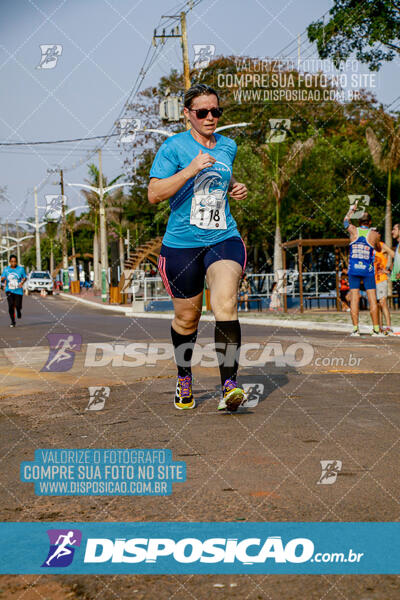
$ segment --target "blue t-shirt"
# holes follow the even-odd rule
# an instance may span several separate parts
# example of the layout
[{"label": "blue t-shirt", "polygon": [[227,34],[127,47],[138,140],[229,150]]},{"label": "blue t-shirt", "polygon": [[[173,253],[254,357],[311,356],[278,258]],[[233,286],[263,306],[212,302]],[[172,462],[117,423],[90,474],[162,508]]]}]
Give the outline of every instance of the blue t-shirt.
[{"label": "blue t-shirt", "polygon": [[[171,211],[163,241],[166,246],[180,248],[202,247],[220,242],[232,237],[240,237],[236,223],[230,211],[227,194],[232,172],[233,163],[237,152],[237,146],[234,140],[215,133],[216,144],[214,148],[210,149],[196,141],[189,130],[170,137],[161,145],[153,162],[150,172],[150,177],[161,179],[167,178],[177,173],[189,165],[194,158],[198,155],[200,150],[216,158],[216,162],[210,167],[202,170],[194,177],[188,180],[182,188],[174,195],[169,200]],[[201,221],[203,205],[204,209],[205,221]],[[213,223],[212,228],[207,228],[211,222]],[[193,206],[196,200],[197,208]],[[193,224],[191,220],[197,223]]]},{"label": "blue t-shirt", "polygon": [[22,279],[26,278],[26,273],[24,267],[18,265],[15,269],[8,266],[2,271],[1,278],[5,277],[7,281],[5,291],[10,292],[17,294],[23,294],[23,289],[20,287],[18,287],[22,280]]}]

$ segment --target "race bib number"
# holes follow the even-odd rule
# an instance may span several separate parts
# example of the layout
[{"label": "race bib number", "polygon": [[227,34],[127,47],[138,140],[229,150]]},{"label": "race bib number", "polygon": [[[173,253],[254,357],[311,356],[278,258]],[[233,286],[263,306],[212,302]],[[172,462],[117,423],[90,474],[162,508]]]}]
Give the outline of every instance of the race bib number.
[{"label": "race bib number", "polygon": [[190,219],[190,224],[203,229],[227,229],[225,211],[225,198],[220,199],[211,194],[195,194],[192,199]]},{"label": "race bib number", "polygon": [[8,282],[8,287],[11,291],[13,289],[18,289],[19,285],[19,283],[18,279],[12,278],[10,278]]}]

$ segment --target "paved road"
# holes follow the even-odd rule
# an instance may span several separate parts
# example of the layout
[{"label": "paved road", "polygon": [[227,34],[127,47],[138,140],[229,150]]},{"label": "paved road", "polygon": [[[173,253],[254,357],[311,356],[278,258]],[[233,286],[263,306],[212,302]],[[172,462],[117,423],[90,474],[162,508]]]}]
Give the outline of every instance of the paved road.
[{"label": "paved road", "polygon": [[[23,316],[15,329],[9,328],[9,319],[6,301],[3,296],[0,302],[0,324],[1,328],[0,347],[13,347],[19,345],[26,347],[46,344],[46,334],[57,332],[80,333],[84,343],[119,340],[124,341],[156,340],[170,340],[170,321],[162,319],[134,319],[130,317],[125,317],[123,313],[118,313],[107,310],[95,309],[80,302],[55,296],[50,296],[43,298],[36,294],[23,299]],[[213,334],[213,328],[210,322],[200,322],[199,334],[210,338]],[[253,336],[260,331],[260,326],[243,325],[244,337]],[[279,327],[279,337],[292,337],[294,333]],[[268,337],[275,329],[262,327],[262,333]],[[313,332],[314,336],[322,339],[323,335],[319,332]]]},{"label": "paved road", "polygon": [[[25,300],[23,324],[14,330],[2,327],[0,446],[0,480],[5,487],[0,502],[2,520],[119,521],[393,521],[399,519],[400,338],[349,338],[340,334],[244,325],[243,342],[260,343],[265,354],[262,365],[242,365],[241,382],[263,387],[258,406],[234,415],[216,413],[218,370],[196,364],[194,392],[199,405],[195,411],[179,412],[171,406],[176,376],[172,359],[159,360],[156,365],[132,366],[123,351],[128,343],[144,341],[169,341],[169,320],[128,318],[54,298],[44,300],[34,297]],[[148,599],[225,598],[257,600],[298,599],[300,589],[308,600],[347,598],[353,600],[391,600],[399,597],[398,579],[394,576],[296,577],[269,576],[157,577],[140,576],[107,578],[69,576],[64,578],[2,578],[0,598],[8,598],[20,591],[25,600],[41,597],[83,599]],[[19,482],[19,462],[32,459],[36,448],[72,448],[171,448],[174,459],[187,461],[187,482],[175,485],[172,497],[100,498],[35,497],[32,484]],[[46,335],[50,332],[74,332],[82,334],[83,346],[69,372],[43,372],[48,354]],[[321,460],[341,460],[342,468],[334,485],[318,485]],[[87,411],[89,385],[110,386],[110,395],[101,411]],[[109,349],[111,355],[102,354],[103,366],[89,366],[87,358],[95,343]],[[212,324],[206,323],[200,327],[200,344],[212,341]],[[260,351],[254,348],[247,353],[249,360]],[[308,362],[300,363],[300,357],[310,351]],[[28,581],[33,585],[27,592],[24,587]],[[121,343],[116,350],[113,341]]]}]

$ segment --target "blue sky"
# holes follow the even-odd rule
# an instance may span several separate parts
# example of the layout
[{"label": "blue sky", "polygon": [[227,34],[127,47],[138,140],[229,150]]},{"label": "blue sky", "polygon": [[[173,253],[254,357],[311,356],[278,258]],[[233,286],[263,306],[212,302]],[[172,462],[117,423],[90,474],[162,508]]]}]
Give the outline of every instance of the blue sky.
[{"label": "blue sky", "polygon": [[[185,4],[183,0],[40,0],[2,0],[0,4],[0,68],[3,92],[0,97],[0,141],[18,141],[51,140],[108,134],[119,115],[144,61],[154,29],[159,24],[161,15],[172,15]],[[218,55],[248,55],[260,57],[276,57],[288,44],[292,55],[297,58],[297,35],[303,33],[309,23],[324,14],[332,5],[331,0],[245,0],[204,0],[188,14],[188,33],[190,62],[194,57],[192,44],[214,44]],[[0,205],[1,222],[33,216],[33,186],[41,183],[47,175],[47,169],[61,164],[66,169],[65,181],[81,183],[87,175],[86,165],[71,169],[72,164],[84,159],[95,142],[84,142],[78,151],[71,150],[73,145],[0,150],[1,170],[0,186],[8,187],[8,201]],[[159,78],[173,67],[181,69],[181,50],[178,40],[168,40],[159,59],[147,74],[141,89],[158,82]],[[388,104],[398,96],[399,64],[391,63],[384,66],[378,76],[375,92],[381,102]],[[55,69],[38,69],[41,44],[62,44],[63,50]],[[110,178],[121,172],[121,156],[115,143],[109,143],[104,150],[103,165],[104,173]],[[53,174],[39,192],[40,204],[44,204],[44,194],[58,193],[57,176]],[[301,39],[301,56],[317,56],[304,34]],[[68,191],[68,206],[81,205],[78,191]]]}]

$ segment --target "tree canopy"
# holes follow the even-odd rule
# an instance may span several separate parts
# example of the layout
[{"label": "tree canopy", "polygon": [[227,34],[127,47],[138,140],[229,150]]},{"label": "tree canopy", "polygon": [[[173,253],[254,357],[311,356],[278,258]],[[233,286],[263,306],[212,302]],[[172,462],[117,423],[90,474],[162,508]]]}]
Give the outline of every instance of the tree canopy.
[{"label": "tree canopy", "polygon": [[329,12],[330,17],[327,23],[320,19],[310,24],[307,30],[309,40],[316,43],[320,59],[332,58],[337,68],[344,59],[348,59],[354,52],[358,60],[369,65],[371,70],[379,70],[383,61],[392,61],[400,52],[400,1],[392,0],[334,0],[334,5]]}]

